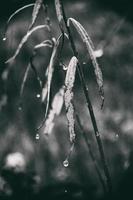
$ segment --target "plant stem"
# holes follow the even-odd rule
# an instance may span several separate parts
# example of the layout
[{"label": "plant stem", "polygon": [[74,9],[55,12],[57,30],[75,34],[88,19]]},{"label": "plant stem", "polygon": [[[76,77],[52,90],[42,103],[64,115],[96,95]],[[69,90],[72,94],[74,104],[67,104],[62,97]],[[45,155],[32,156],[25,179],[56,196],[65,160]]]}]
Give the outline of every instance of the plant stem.
[{"label": "plant stem", "polygon": [[[98,146],[101,158],[102,164],[103,164],[103,168],[106,179],[108,190],[109,193],[113,192],[112,191],[112,186],[111,179],[107,163],[106,162],[104,151],[101,138],[97,125],[96,120],[93,109],[89,96],[88,89],[85,80],[81,65],[80,65],[79,61],[77,67],[78,68],[78,72],[81,82],[83,88],[84,94],[86,98],[87,103],[87,107],[88,107],[92,123],[95,134],[96,139]],[[65,24],[67,30],[70,43],[73,53],[74,56],[77,57],[78,57],[78,53],[75,46],[72,34],[70,29],[68,25],[67,24],[67,19],[64,8],[62,1],[60,0],[60,3],[62,7],[62,11]]]},{"label": "plant stem", "polygon": [[95,157],[92,150],[91,149],[91,145],[88,141],[88,138],[86,133],[83,128],[83,124],[82,126],[81,121],[77,113],[76,113],[75,117],[76,115],[76,120],[78,124],[80,130],[83,136],[89,151],[90,156],[92,160],[96,171],[98,176],[99,180],[101,183],[102,184],[104,193],[106,193],[107,189],[106,191],[106,186],[103,178],[99,168],[96,161]]}]

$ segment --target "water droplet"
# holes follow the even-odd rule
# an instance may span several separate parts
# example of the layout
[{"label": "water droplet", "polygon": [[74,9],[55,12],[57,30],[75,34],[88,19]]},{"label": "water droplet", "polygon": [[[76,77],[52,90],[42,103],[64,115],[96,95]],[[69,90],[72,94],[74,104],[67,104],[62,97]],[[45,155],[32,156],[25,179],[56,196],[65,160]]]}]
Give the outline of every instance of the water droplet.
[{"label": "water droplet", "polygon": [[36,134],[36,138],[35,136],[36,140],[37,140],[41,139],[40,138],[39,134]]},{"label": "water droplet", "polygon": [[83,62],[83,65],[86,65],[86,62]]},{"label": "water droplet", "polygon": [[39,94],[37,94],[36,97],[39,98],[42,96]]},{"label": "water droplet", "polygon": [[69,163],[67,159],[63,162],[64,167],[66,167],[66,169],[69,165]]},{"label": "water droplet", "polygon": [[103,55],[103,50],[101,49],[99,49],[93,52],[93,53],[96,58],[102,57]]},{"label": "water droplet", "polygon": [[65,190],[65,194],[66,193],[69,191]]},{"label": "water droplet", "polygon": [[22,111],[22,107],[20,105],[18,108],[19,111]]},{"label": "water droplet", "polygon": [[3,41],[6,41],[6,37],[5,38],[4,36]]},{"label": "water droplet", "polygon": [[117,135],[116,133],[115,136],[118,140],[119,136],[118,133]]},{"label": "water droplet", "polygon": [[63,70],[67,71],[66,70],[69,68],[67,66],[63,64]]}]

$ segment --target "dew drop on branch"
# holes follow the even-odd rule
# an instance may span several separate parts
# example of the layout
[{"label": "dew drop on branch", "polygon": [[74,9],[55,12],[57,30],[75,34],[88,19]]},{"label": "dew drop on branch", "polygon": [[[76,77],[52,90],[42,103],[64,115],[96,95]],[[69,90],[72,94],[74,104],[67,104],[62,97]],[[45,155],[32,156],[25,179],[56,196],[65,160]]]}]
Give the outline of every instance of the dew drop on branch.
[{"label": "dew drop on branch", "polygon": [[36,97],[39,98],[42,96],[39,94],[37,94]]},{"label": "dew drop on branch", "polygon": [[67,168],[69,165],[69,163],[67,159],[63,162],[63,166]]},{"label": "dew drop on branch", "polygon": [[4,36],[3,41],[6,41],[7,38],[5,37]]}]

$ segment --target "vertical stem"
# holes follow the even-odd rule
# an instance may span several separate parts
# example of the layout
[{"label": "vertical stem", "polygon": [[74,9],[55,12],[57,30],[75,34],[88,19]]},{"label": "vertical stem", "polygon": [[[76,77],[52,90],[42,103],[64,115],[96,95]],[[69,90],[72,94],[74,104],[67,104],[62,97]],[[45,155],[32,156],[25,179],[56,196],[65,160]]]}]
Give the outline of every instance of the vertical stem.
[{"label": "vertical stem", "polygon": [[[96,120],[93,109],[89,96],[88,89],[86,85],[85,79],[84,76],[82,69],[82,66],[81,68],[80,64],[79,62],[77,66],[78,70],[78,73],[80,78],[84,93],[85,97],[86,97],[87,105],[90,115],[94,131],[100,154],[103,167],[104,172],[105,174],[108,190],[109,193],[113,192],[112,191],[112,186],[111,179],[107,163],[106,162],[104,151],[101,138],[97,125]],[[62,11],[65,24],[67,30],[70,43],[73,53],[74,56],[78,57],[78,53],[75,46],[72,34],[70,29],[68,25],[67,24],[67,19],[64,8],[62,1],[63,0],[60,0],[60,3],[62,7]]]},{"label": "vertical stem", "polygon": [[76,114],[76,120],[80,129],[80,131],[81,131],[87,146],[90,154],[90,156],[92,160],[96,171],[98,176],[99,180],[101,183],[102,184],[104,193],[106,193],[106,186],[103,178],[99,168],[96,161],[95,157],[91,149],[91,145],[88,141],[88,138],[86,132],[84,130],[79,117],[77,113]]}]

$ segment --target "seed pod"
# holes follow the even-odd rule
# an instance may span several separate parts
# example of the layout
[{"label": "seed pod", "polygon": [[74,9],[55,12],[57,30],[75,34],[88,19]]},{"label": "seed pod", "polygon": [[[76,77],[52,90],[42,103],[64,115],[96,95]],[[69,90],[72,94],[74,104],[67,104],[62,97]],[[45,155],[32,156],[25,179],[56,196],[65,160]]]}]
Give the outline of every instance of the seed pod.
[{"label": "seed pod", "polygon": [[91,39],[88,34],[84,28],[79,22],[72,18],[69,18],[67,24],[68,22],[68,26],[70,26],[70,22],[72,22],[72,23],[81,37],[82,40],[85,44],[86,48],[88,52],[88,54],[92,61],[94,68],[94,70],[97,82],[99,88],[99,92],[102,100],[102,104],[103,106],[104,98],[103,82],[102,72],[97,62],[95,53],[94,46],[91,40]]},{"label": "seed pod", "polygon": [[74,107],[72,102],[73,98],[73,91],[72,91],[74,84],[76,71],[76,67],[78,62],[77,58],[74,56],[73,56],[70,61],[70,63],[69,63],[67,72],[65,80],[65,92],[64,97],[65,101],[66,113],[68,124],[69,133],[70,137],[70,142],[74,143],[76,134],[75,133],[75,128],[74,111]]}]

